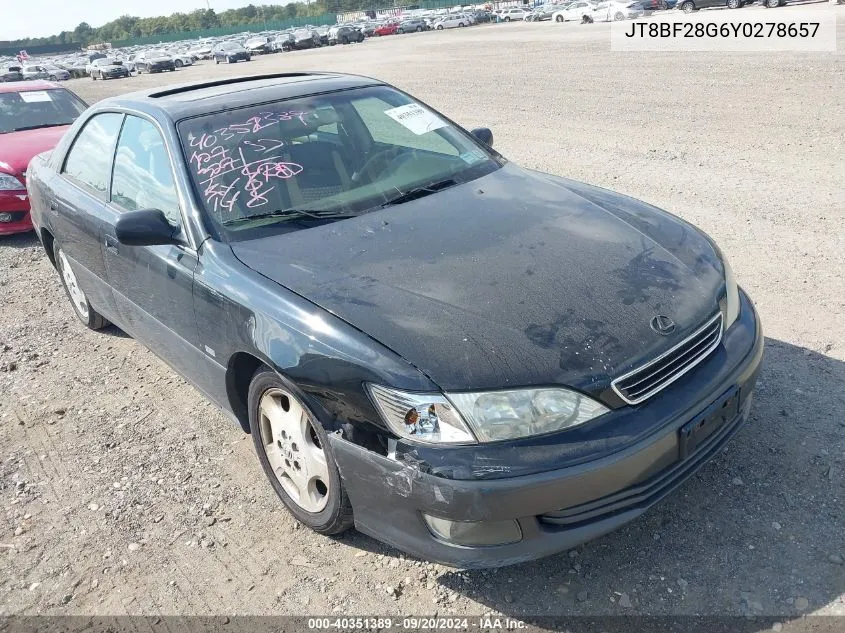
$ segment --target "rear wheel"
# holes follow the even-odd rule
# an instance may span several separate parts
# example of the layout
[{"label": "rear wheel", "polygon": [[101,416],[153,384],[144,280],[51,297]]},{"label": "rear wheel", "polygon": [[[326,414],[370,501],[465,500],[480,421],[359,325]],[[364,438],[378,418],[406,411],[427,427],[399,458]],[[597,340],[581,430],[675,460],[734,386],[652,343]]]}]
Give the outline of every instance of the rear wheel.
[{"label": "rear wheel", "polygon": [[688,14],[694,11],[695,7],[694,3],[688,0],[681,5],[681,8],[684,13]]},{"label": "rear wheel", "polygon": [[351,527],[353,522],[352,509],[337,468],[325,430],[316,418],[288,385],[272,370],[265,368],[257,371],[251,382],[248,397],[250,429],[260,462],[274,490],[296,519],[321,534],[337,534]]},{"label": "rear wheel", "polygon": [[76,315],[82,323],[92,330],[97,330],[109,325],[108,321],[91,307],[83,290],[79,287],[76,276],[68,259],[57,240],[54,244],[54,253],[56,265],[64,288]]},{"label": "rear wheel", "polygon": [[183,63],[181,60],[177,59],[174,61],[175,68],[181,68],[183,67]]},{"label": "rear wheel", "polygon": [[512,19],[508,16],[509,17],[505,17],[504,20],[506,22],[510,22],[511,20]]},{"label": "rear wheel", "polygon": [[766,0],[765,4],[766,8],[775,8],[779,6],[780,0]]},{"label": "rear wheel", "polygon": [[614,20],[617,21],[622,21],[625,19],[625,15],[621,12],[617,12],[614,17]]},{"label": "rear wheel", "polygon": [[444,29],[443,25],[438,25],[436,28],[436,30],[442,30]]}]

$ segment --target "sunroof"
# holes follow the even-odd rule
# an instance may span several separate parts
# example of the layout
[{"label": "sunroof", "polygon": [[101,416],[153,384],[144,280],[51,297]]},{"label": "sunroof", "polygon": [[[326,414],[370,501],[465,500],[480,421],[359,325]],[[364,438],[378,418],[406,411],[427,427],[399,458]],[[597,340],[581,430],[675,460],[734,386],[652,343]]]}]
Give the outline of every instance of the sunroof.
[{"label": "sunroof", "polygon": [[260,81],[271,79],[280,79],[297,78],[314,76],[318,73],[301,73],[281,73],[255,76],[237,77],[208,82],[205,82],[179,86],[166,90],[160,91],[147,95],[152,98],[159,98],[179,94],[192,92],[203,89],[249,82]]}]

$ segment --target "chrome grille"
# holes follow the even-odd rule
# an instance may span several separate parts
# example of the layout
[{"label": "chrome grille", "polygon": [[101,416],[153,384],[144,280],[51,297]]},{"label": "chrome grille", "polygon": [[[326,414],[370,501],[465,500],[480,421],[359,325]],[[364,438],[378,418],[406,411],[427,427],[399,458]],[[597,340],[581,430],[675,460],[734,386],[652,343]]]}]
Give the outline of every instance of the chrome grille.
[{"label": "chrome grille", "polygon": [[723,331],[722,313],[718,313],[691,335],[666,352],[638,368],[614,380],[611,384],[615,392],[628,404],[638,404],[660,391],[692,369],[709,355],[720,343]]}]

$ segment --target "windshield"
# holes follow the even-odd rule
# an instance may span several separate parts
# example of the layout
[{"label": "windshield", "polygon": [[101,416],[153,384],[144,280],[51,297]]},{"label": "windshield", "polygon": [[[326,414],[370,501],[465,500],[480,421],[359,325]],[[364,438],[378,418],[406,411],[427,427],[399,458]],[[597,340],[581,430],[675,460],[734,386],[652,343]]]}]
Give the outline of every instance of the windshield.
[{"label": "windshield", "polygon": [[20,92],[0,93],[0,134],[23,130],[64,125],[70,125],[88,106],[69,91],[62,89],[43,90]]},{"label": "windshield", "polygon": [[197,196],[209,216],[228,239],[249,239],[275,232],[295,230],[326,219],[318,216],[346,217],[363,213],[483,176],[501,166],[503,159],[429,109],[392,88],[378,86],[290,100],[197,117],[179,122],[178,130]]}]

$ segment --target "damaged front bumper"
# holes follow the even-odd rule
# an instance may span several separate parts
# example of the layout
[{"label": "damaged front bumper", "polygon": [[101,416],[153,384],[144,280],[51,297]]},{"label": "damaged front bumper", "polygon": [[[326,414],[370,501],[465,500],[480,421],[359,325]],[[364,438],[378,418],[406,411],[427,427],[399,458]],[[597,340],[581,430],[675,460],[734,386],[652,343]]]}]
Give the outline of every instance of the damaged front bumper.
[{"label": "damaged front bumper", "polygon": [[[330,434],[331,447],[353,507],[356,529],[420,558],[466,569],[509,565],[564,551],[613,530],[634,519],[681,484],[717,452],[733,436],[747,416],[763,352],[763,336],[754,308],[743,292],[741,317],[724,335],[724,347],[685,378],[634,409],[637,416],[657,416],[660,420],[659,430],[623,450],[571,466],[511,477],[505,468],[498,479],[452,479],[427,473],[424,463],[393,460]],[[470,547],[449,542],[428,527],[425,516],[483,528],[489,524],[494,531],[509,523],[518,525],[516,543]],[[692,441],[690,432],[713,428],[699,441]]]}]

